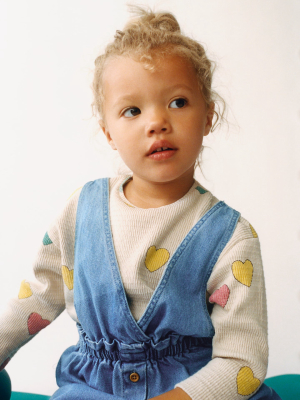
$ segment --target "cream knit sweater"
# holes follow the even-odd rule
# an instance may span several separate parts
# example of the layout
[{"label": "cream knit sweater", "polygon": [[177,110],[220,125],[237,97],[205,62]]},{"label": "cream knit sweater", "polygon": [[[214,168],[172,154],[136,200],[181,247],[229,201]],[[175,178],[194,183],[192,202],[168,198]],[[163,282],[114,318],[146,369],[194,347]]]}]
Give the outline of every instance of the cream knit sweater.
[{"label": "cream knit sweater", "polygon": [[[265,287],[259,242],[255,229],[241,216],[235,232],[220,256],[209,279],[207,287],[207,301],[212,307],[211,318],[215,331],[212,360],[203,368],[192,376],[176,385],[186,391],[193,400],[225,400],[248,399],[258,390],[266,374],[268,355]],[[136,321],[140,319],[159,281],[170,258],[189,231],[196,223],[218,200],[196,181],[187,193],[175,203],[158,208],[142,209],[134,206],[124,197],[123,186],[129,177],[120,176],[110,179],[110,212],[112,235],[121,276],[132,314]],[[35,281],[22,281],[18,296],[12,299],[6,312],[0,318],[0,366],[4,367],[18,349],[54,320],[65,308],[73,320],[78,322],[74,305],[73,284],[75,229],[77,205],[81,190],[79,189],[72,195],[62,212],[46,233],[34,264]]]}]

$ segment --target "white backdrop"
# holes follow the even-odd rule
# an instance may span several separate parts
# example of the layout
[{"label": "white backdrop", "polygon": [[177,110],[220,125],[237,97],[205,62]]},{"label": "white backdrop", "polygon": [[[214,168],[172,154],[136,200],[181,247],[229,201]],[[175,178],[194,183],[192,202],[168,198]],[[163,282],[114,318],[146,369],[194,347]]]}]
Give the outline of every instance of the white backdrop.
[{"label": "white backdrop", "polygon": [[[300,148],[300,52],[300,2],[296,0],[171,0],[159,1],[143,0],[140,4],[156,5],[157,9],[168,9],[176,15],[185,33],[207,45],[209,55],[220,64],[216,75],[216,87],[229,103],[231,125],[228,130],[218,130],[207,138],[203,169],[205,178],[198,174],[198,179],[219,198],[238,210],[248,219],[258,232],[261,242],[265,271],[269,317],[270,358],[268,376],[286,373],[300,373],[300,270],[299,266],[300,216],[299,198],[300,168],[299,152]],[[106,43],[112,39],[116,29],[122,29],[128,18],[125,0],[1,0],[0,5],[0,62],[1,144],[0,170],[1,174],[0,243],[1,260],[0,273],[0,305],[4,305],[7,299],[18,294],[21,280],[32,277],[31,266],[37,250],[47,228],[72,192],[87,181],[114,174],[111,162],[113,153],[100,134],[98,140],[92,137],[98,125],[91,118],[90,104],[92,100],[90,87],[94,60]],[[56,390],[55,369],[60,355],[66,347],[77,342],[77,331],[71,319],[64,313],[60,317],[17,353],[7,367],[13,383],[13,390],[51,394]]]}]

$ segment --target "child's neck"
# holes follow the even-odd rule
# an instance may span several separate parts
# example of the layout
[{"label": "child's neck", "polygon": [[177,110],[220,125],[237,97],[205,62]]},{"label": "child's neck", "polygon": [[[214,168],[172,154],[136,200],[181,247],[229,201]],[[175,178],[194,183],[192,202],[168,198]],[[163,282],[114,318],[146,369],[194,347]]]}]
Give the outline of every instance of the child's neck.
[{"label": "child's neck", "polygon": [[175,181],[165,183],[147,182],[134,176],[124,187],[124,194],[128,201],[137,207],[146,209],[149,208],[156,208],[171,204],[183,197],[190,189],[194,182],[194,177],[185,177]]}]

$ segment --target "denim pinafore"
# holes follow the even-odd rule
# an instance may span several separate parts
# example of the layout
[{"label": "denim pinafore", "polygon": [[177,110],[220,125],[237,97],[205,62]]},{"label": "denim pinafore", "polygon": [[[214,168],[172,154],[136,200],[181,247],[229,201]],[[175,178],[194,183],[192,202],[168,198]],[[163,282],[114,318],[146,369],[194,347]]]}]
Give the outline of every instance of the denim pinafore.
[{"label": "denim pinafore", "polygon": [[[174,388],[175,384],[187,378],[211,361],[214,330],[206,305],[206,286],[212,270],[219,256],[233,234],[240,214],[221,201],[212,207],[195,225],[181,243],[170,260],[158,285],[142,317],[136,322],[130,311],[115,255],[109,217],[109,180],[106,178],[87,183],[83,188],[78,203],[76,223],[74,277],[74,300],[78,321],[79,342],[65,351],[61,357],[56,372],[57,383],[60,388],[51,399],[68,400],[115,400],[119,399],[142,400],[149,399]],[[275,399],[270,390],[264,385],[252,399]]]}]

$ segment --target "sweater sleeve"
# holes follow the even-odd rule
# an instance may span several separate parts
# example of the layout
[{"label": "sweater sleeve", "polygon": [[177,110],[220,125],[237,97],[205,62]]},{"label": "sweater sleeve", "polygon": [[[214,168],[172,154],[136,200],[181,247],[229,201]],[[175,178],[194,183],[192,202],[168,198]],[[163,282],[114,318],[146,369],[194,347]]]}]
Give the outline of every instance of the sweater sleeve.
[{"label": "sweater sleeve", "polygon": [[266,375],[268,356],[267,329],[266,295],[259,240],[252,226],[241,217],[238,225],[232,238],[223,251],[210,276],[207,287],[207,297],[213,306],[211,318],[215,331],[213,342],[213,348],[212,359],[206,366],[190,377],[175,386],[182,388],[193,400],[225,400],[229,399],[233,400],[248,399],[259,389]]},{"label": "sweater sleeve", "polygon": [[[63,210],[44,236],[33,266],[34,279],[30,280],[23,280],[20,285],[19,293],[8,302],[6,309],[0,317],[0,371],[4,368],[17,351],[40,331],[48,326],[54,319],[58,317],[69,302],[72,306],[74,249],[75,225],[77,204],[80,190],[69,199]],[[67,300],[64,291],[67,287]]]}]

